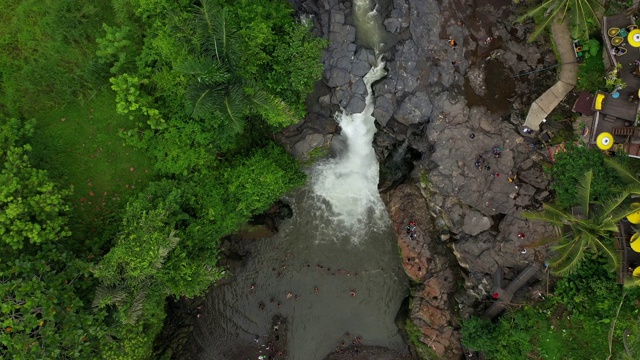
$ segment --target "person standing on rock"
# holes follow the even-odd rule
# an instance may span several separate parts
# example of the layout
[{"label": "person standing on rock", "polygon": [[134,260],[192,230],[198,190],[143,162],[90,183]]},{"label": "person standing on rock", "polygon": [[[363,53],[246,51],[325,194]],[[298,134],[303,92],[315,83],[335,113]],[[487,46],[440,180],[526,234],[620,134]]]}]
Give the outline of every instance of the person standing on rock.
[{"label": "person standing on rock", "polygon": [[415,235],[416,224],[414,221],[410,221],[406,228],[407,235],[408,235],[410,239],[414,239],[412,238],[416,236]]}]

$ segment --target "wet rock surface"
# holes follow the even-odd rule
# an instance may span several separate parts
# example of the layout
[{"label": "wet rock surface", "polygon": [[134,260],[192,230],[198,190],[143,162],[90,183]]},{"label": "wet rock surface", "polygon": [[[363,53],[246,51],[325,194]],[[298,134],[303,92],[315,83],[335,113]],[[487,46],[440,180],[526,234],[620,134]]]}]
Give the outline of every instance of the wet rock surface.
[{"label": "wet rock surface", "polygon": [[[456,267],[452,267],[447,256],[449,251],[440,239],[439,232],[433,222],[433,218],[430,214],[429,204],[423,193],[424,189],[414,184],[403,184],[387,194],[386,199],[395,231],[399,234],[397,239],[400,249],[405,271],[416,284],[413,291],[413,297],[409,311],[409,318],[419,327],[423,334],[421,341],[430,347],[438,356],[448,359],[455,359],[460,357],[459,335],[453,330],[459,325],[453,311],[451,297],[455,291],[456,276],[457,272]],[[406,225],[411,222],[416,222],[416,228],[413,232],[408,230]]]},{"label": "wet rock surface", "polygon": [[[548,155],[532,147],[533,139],[522,135],[520,126],[531,102],[553,83],[553,77],[543,70],[556,62],[551,47],[543,38],[532,44],[526,41],[533,28],[532,24],[515,24],[516,12],[510,0],[445,0],[441,2],[416,0],[379,1],[379,10],[387,15],[384,24],[388,31],[399,36],[397,44],[383,55],[389,74],[373,86],[376,102],[374,112],[379,130],[373,142],[384,172],[389,157],[403,145],[420,156],[412,156],[413,167],[400,167],[397,174],[383,174],[381,187],[395,226],[406,273],[421,286],[415,294],[409,317],[422,331],[421,341],[446,359],[461,357],[461,346],[457,330],[460,317],[481,312],[491,300],[489,294],[493,285],[493,273],[501,266],[507,282],[531,262],[544,260],[546,249],[530,247],[524,255],[521,250],[533,242],[550,234],[551,229],[542,223],[532,223],[521,215],[523,211],[539,208],[549,196],[547,176],[541,171]],[[299,11],[315,15],[316,32],[328,38],[331,44],[325,55],[325,70],[322,84],[310,98],[310,113],[302,123],[281,133],[277,139],[303,160],[317,143],[329,144],[334,130],[339,132],[332,115],[341,107],[350,113],[362,110],[365,93],[359,83],[368,66],[375,62],[375,53],[356,44],[350,4],[335,0],[297,2]],[[408,221],[417,221],[417,234],[411,238],[404,232]],[[449,47],[449,38],[456,40],[457,46]],[[494,155],[494,148],[499,148],[499,158]]]},{"label": "wet rock surface", "polygon": [[326,357],[325,360],[398,360],[411,359],[410,355],[397,353],[385,348],[372,346],[363,346],[353,345],[348,347],[340,349]]}]

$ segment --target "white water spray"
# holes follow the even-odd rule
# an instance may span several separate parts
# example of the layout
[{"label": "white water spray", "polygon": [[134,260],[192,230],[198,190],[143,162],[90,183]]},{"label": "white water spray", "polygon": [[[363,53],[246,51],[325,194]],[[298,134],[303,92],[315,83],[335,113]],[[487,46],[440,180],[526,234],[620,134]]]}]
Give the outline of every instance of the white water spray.
[{"label": "white water spray", "polygon": [[364,77],[367,93],[364,110],[360,113],[354,114],[348,114],[344,110],[335,116],[342,130],[341,136],[346,144],[346,149],[335,158],[320,164],[313,171],[312,189],[315,194],[320,196],[328,202],[330,208],[326,210],[331,214],[333,218],[353,231],[357,240],[366,228],[388,225],[388,215],[379,195],[378,187],[379,175],[379,167],[372,143],[375,132],[375,119],[372,115],[374,107],[374,100],[372,88],[372,83],[386,75],[384,67],[385,63],[379,60],[377,65],[370,70]]}]

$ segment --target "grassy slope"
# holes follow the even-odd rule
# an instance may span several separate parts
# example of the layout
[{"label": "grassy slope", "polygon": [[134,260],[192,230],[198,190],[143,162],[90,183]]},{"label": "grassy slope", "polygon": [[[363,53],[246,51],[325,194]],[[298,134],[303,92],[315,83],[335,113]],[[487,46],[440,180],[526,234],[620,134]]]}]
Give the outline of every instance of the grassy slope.
[{"label": "grassy slope", "polygon": [[84,104],[77,102],[35,116],[38,121],[35,135],[32,141],[34,148],[34,156],[39,166],[49,171],[53,178],[57,180],[64,186],[74,186],[71,202],[73,209],[71,216],[74,233],[85,238],[91,233],[100,233],[107,224],[114,209],[125,204],[127,199],[151,179],[151,162],[145,153],[124,144],[119,135],[119,129],[131,127],[131,121],[128,117],[116,113],[114,95],[109,92],[103,91]]}]

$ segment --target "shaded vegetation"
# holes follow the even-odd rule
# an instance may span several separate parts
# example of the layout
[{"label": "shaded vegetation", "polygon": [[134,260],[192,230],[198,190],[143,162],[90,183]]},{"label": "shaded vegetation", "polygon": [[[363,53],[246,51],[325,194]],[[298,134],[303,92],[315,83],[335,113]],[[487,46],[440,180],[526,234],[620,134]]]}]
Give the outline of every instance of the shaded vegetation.
[{"label": "shaded vegetation", "polygon": [[603,4],[596,0],[544,0],[536,3],[522,16],[517,20],[521,22],[528,18],[536,18],[537,25],[535,30],[529,38],[529,41],[533,41],[546,29],[551,26],[553,21],[559,21],[568,20],[572,38],[582,40],[587,40],[592,32],[600,27],[599,19],[604,10]]},{"label": "shaded vegetation", "polygon": [[602,201],[596,206],[592,202],[591,197],[593,173],[590,169],[578,181],[575,185],[576,191],[576,209],[563,210],[550,204],[543,204],[543,211],[523,213],[526,218],[537,220],[542,220],[554,226],[558,235],[539,242],[556,244],[552,248],[557,253],[556,257],[549,262],[555,274],[564,275],[574,272],[585,258],[592,255],[599,255],[606,260],[607,271],[614,272],[620,264],[619,255],[614,246],[614,233],[618,232],[618,222],[634,211],[622,206],[630,193],[622,191],[618,194]]},{"label": "shaded vegetation", "polygon": [[578,187],[576,187],[586,172],[590,170],[593,172],[593,176],[589,198],[590,201],[598,201],[615,194],[616,188],[611,184],[620,184],[620,178],[605,165],[605,157],[602,152],[597,149],[589,149],[583,146],[579,146],[572,144],[566,144],[566,152],[559,152],[555,157],[555,162],[552,167],[548,168],[548,172],[552,177],[550,188],[555,191],[555,203],[562,208],[568,208],[578,204]]},{"label": "shaded vegetation", "polygon": [[611,342],[611,353],[613,360],[625,358],[624,340],[637,349],[638,338],[631,338],[625,335],[625,329],[637,333],[639,324],[637,318],[640,311],[636,300],[640,295],[639,290],[626,291],[619,285],[615,283],[615,278],[601,267],[601,259],[594,257],[583,263],[575,273],[559,280],[553,294],[550,294],[533,305],[527,305],[509,311],[495,322],[474,317],[464,322],[462,328],[463,342],[466,347],[484,352],[488,359],[526,359],[530,358],[553,359],[606,359],[610,354],[609,346]]},{"label": "shaded vegetation", "polygon": [[577,89],[593,93],[593,92],[605,89],[605,69],[603,59],[603,47],[598,45],[596,54],[591,56],[586,56],[578,68]]}]

